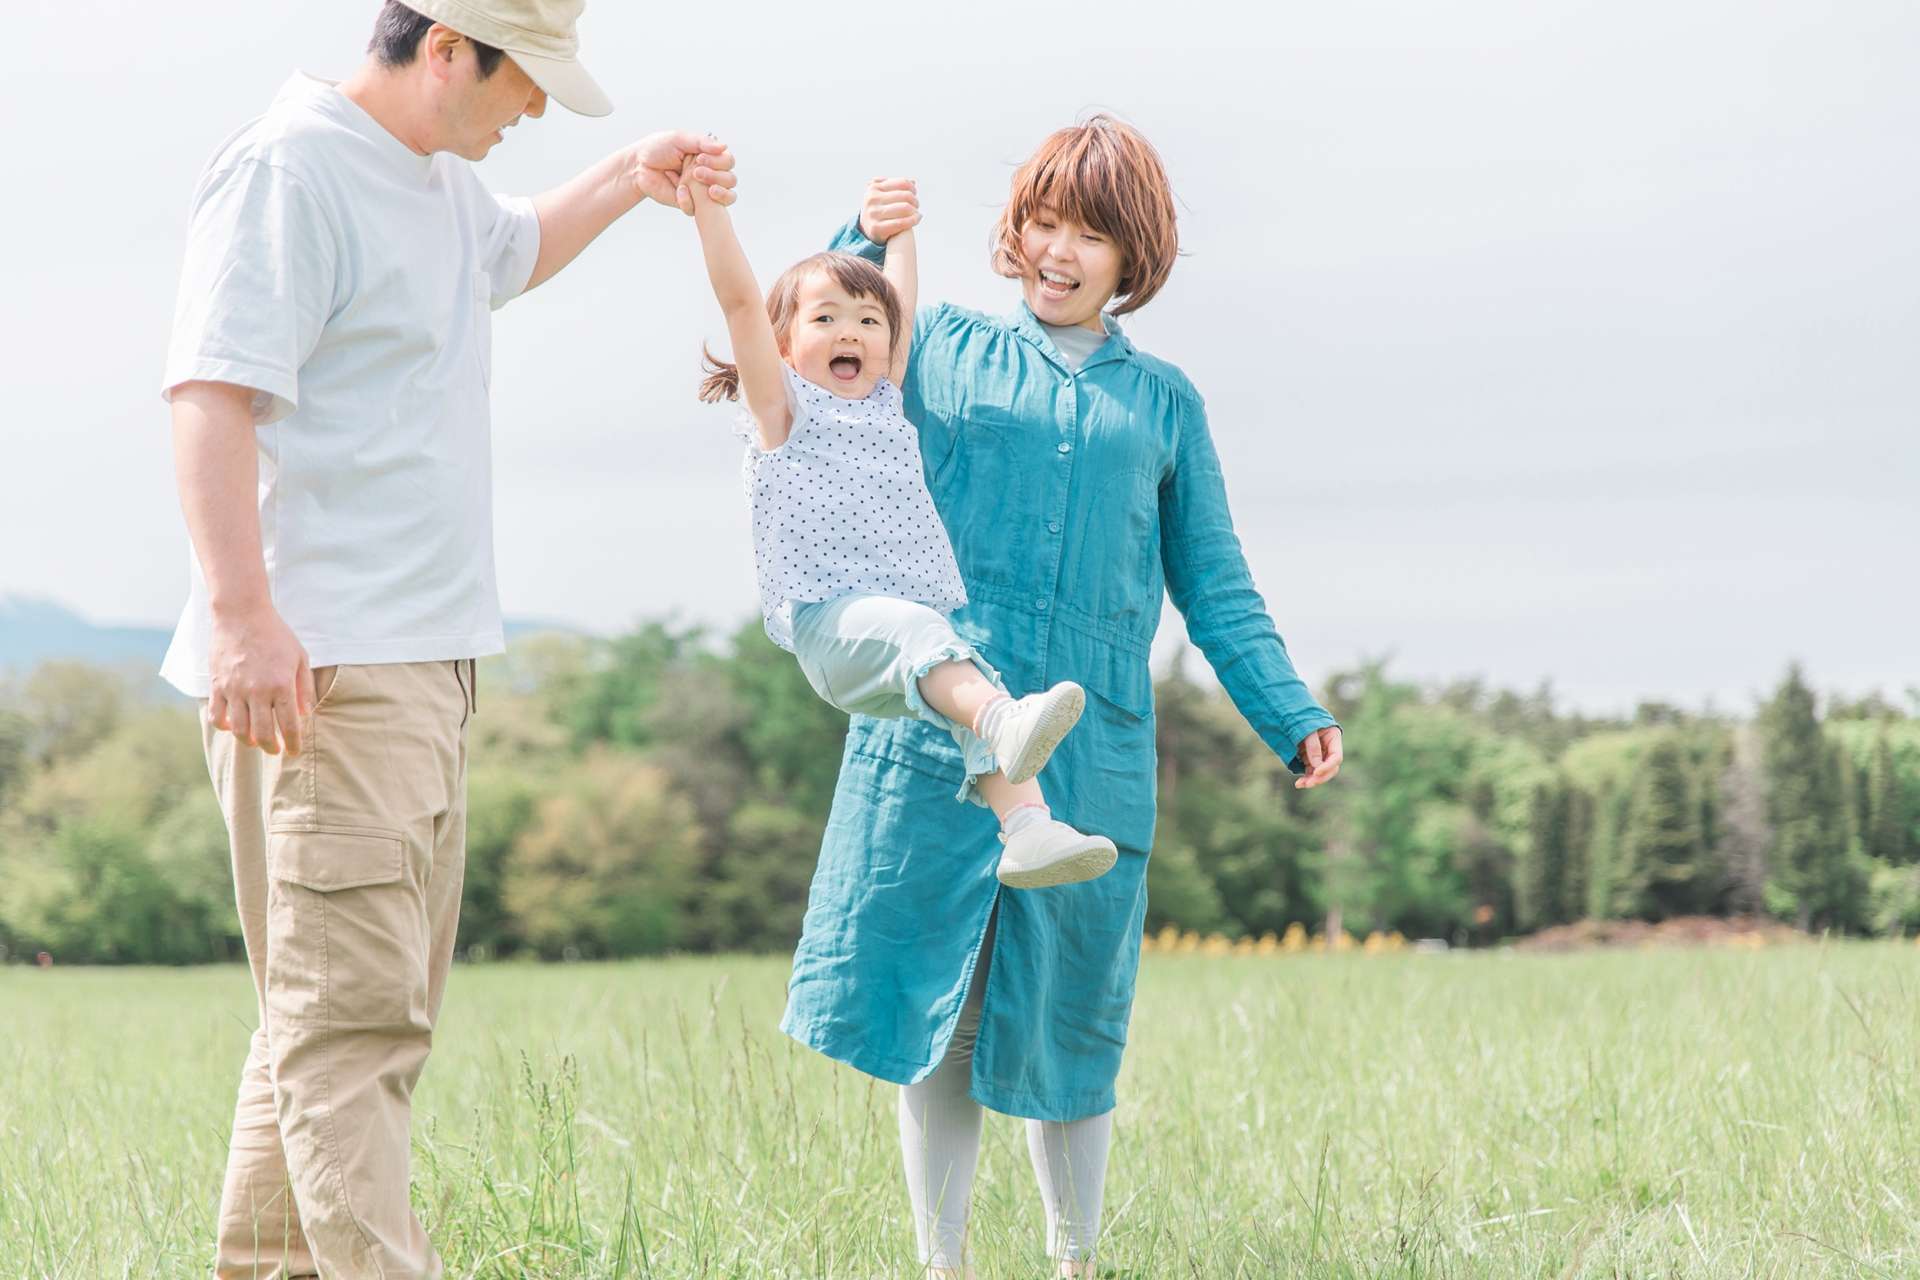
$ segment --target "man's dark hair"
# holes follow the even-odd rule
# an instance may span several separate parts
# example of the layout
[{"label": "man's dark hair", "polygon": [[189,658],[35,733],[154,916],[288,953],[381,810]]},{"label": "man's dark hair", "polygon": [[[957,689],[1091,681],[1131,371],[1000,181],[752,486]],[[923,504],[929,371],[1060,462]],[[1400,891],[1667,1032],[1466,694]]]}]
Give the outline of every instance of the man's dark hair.
[{"label": "man's dark hair", "polygon": [[[436,20],[416,12],[397,0],[387,0],[378,16],[368,50],[383,67],[396,68],[411,64],[417,55],[421,41]],[[475,51],[480,79],[487,79],[495,71],[504,55],[504,51],[467,36]]]}]

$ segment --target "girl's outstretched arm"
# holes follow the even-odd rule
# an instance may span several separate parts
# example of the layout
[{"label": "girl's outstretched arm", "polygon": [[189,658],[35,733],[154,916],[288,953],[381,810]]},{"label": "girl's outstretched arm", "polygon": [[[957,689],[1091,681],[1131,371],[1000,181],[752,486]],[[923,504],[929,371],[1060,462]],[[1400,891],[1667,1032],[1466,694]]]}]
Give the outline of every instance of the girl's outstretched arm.
[{"label": "girl's outstretched arm", "polygon": [[896,233],[886,242],[887,254],[882,270],[898,295],[901,302],[902,332],[896,335],[893,345],[888,378],[896,387],[903,386],[910,356],[917,303],[917,251],[913,232],[910,228]]},{"label": "girl's outstretched arm", "polygon": [[705,184],[689,184],[708,274],[727,323],[744,400],[757,425],[761,446],[771,451],[784,443],[791,429],[791,410],[784,366],[760,290],[733,227],[729,211],[712,199]]},{"label": "girl's outstretched arm", "polygon": [[887,377],[897,386],[904,386],[917,308],[917,252],[912,231],[921,219],[915,180],[904,178],[882,178],[869,183],[859,221],[862,230],[875,243],[883,246],[882,270],[900,298],[905,333],[897,337]]}]

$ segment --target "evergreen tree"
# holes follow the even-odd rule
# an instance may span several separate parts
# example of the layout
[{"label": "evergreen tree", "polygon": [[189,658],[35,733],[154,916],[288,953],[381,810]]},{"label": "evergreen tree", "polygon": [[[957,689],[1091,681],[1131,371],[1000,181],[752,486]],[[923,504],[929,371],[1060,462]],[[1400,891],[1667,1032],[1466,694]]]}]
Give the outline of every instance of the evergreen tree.
[{"label": "evergreen tree", "polygon": [[1534,929],[1564,922],[1570,846],[1570,813],[1573,791],[1562,781],[1539,784],[1534,791],[1527,851],[1517,896],[1520,927]]},{"label": "evergreen tree", "polygon": [[1770,860],[1774,901],[1790,904],[1800,927],[1840,926],[1851,890],[1845,831],[1845,797],[1837,753],[1825,741],[1817,714],[1814,695],[1795,664],[1760,715],[1768,798],[1768,817],[1775,835]]},{"label": "evergreen tree", "polygon": [[1581,787],[1568,783],[1566,790],[1566,859],[1561,894],[1557,907],[1560,918],[1566,921],[1580,920],[1588,915],[1589,862],[1594,838],[1596,818],[1596,803],[1592,794]]},{"label": "evergreen tree", "polygon": [[1699,910],[1706,891],[1701,860],[1699,809],[1692,793],[1685,753],[1676,737],[1664,735],[1646,750],[1632,792],[1622,846],[1624,873],[1621,882],[1622,904],[1635,914],[1662,919]]},{"label": "evergreen tree", "polygon": [[1627,913],[1621,904],[1619,882],[1623,873],[1621,845],[1630,793],[1628,788],[1609,781],[1603,785],[1595,801],[1593,832],[1588,846],[1587,915],[1597,919],[1612,919]]},{"label": "evergreen tree", "polygon": [[1900,865],[1913,860],[1910,819],[1907,812],[1904,788],[1896,766],[1888,733],[1883,729],[1876,741],[1870,766],[1866,772],[1868,801],[1863,843],[1867,854],[1890,865]]},{"label": "evergreen tree", "polygon": [[1716,911],[1723,907],[1729,887],[1730,872],[1722,856],[1721,843],[1723,818],[1718,788],[1715,784],[1730,754],[1731,744],[1727,736],[1716,727],[1709,732],[1704,751],[1690,763],[1689,775],[1694,781],[1693,792],[1697,805],[1703,881],[1702,909]]},{"label": "evergreen tree", "polygon": [[1698,855],[1696,860],[1692,912],[1719,915],[1727,913],[1732,893],[1732,872],[1723,843],[1723,814],[1717,781],[1732,750],[1730,738],[1718,724],[1704,723],[1693,736],[1694,748],[1687,758],[1687,775],[1697,814]]},{"label": "evergreen tree", "polygon": [[1868,800],[1865,771],[1858,767],[1851,751],[1841,742],[1831,742],[1831,764],[1835,777],[1834,783],[1839,799],[1839,837],[1843,845],[1862,843],[1867,825]]}]

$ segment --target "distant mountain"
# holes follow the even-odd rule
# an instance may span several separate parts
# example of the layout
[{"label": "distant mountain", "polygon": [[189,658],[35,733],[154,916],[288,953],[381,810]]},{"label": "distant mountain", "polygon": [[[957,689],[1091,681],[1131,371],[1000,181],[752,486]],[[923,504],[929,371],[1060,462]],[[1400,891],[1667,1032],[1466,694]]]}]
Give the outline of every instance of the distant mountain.
[{"label": "distant mountain", "polygon": [[[10,594],[0,597],[0,674],[24,672],[46,660],[77,660],[103,665],[140,667],[155,672],[163,658],[171,636],[171,627],[97,625],[51,599]],[[542,632],[580,633],[580,629],[566,624],[536,619],[507,619],[505,628],[509,639]]]},{"label": "distant mountain", "polygon": [[37,597],[0,596],[0,671],[24,671],[48,659],[77,660],[107,665],[143,664],[156,669],[169,643],[169,629],[134,626],[106,626],[92,623],[54,601]]}]

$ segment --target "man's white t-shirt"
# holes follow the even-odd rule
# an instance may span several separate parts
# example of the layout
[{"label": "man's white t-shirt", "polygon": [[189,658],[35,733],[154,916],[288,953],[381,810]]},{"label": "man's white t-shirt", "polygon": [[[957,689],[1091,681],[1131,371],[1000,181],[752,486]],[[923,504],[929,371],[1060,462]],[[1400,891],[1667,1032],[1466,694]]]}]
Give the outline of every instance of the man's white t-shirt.
[{"label": "man's white t-shirt", "polygon": [[[190,380],[219,381],[252,388],[260,473],[259,504],[265,561],[273,602],[316,666],[475,658],[504,649],[491,540],[490,312],[524,291],[539,251],[539,223],[531,201],[492,196],[463,159],[415,154],[330,83],[297,74],[266,111],[223,144],[197,184],[163,394]],[[190,597],[163,665],[162,676],[191,697],[209,695],[207,587],[196,559]]]}]

